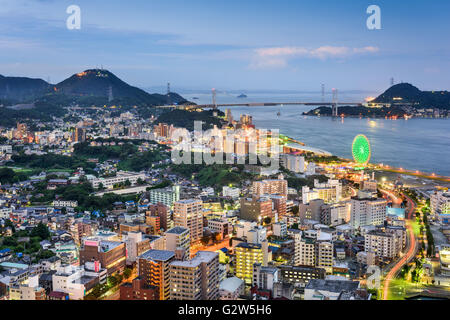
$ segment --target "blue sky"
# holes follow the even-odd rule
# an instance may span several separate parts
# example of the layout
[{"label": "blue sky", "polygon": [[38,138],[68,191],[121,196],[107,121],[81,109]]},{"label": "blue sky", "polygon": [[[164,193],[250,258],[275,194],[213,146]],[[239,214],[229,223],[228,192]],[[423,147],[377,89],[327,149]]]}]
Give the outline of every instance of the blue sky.
[{"label": "blue sky", "polygon": [[[322,82],[328,88],[335,87],[341,90],[369,90],[382,91],[388,87],[390,78],[412,83],[425,90],[450,89],[450,44],[449,40],[450,22],[450,2],[446,0],[419,1],[413,0],[364,1],[306,0],[289,1],[247,0],[208,1],[198,0],[183,1],[173,0],[69,0],[0,0],[0,74],[49,78],[54,83],[82,70],[102,65],[129,83],[140,87],[161,86],[170,81],[173,87],[199,89],[211,88],[252,90],[259,89],[319,90]],[[367,7],[373,3],[381,7],[382,30],[368,30],[366,26]],[[66,25],[66,8],[73,3],[81,7],[81,30],[67,30]]]}]

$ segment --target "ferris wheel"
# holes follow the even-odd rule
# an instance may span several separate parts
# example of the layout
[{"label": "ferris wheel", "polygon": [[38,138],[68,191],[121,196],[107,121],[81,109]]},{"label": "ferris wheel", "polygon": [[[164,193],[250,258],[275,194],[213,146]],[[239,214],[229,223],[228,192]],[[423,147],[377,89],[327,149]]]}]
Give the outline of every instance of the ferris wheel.
[{"label": "ferris wheel", "polygon": [[353,141],[352,148],[352,153],[354,161],[359,164],[365,166],[369,163],[371,156],[371,148],[370,143],[368,139],[365,135],[360,134],[355,137]]}]

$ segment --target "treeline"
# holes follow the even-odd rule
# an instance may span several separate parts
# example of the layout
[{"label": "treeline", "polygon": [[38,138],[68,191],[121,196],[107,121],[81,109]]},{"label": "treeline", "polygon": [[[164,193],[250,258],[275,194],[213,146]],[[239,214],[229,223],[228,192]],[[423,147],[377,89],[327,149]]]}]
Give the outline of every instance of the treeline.
[{"label": "treeline", "polygon": [[21,171],[17,171],[17,172],[10,168],[1,168],[0,171],[0,183],[5,184],[11,184],[27,180],[32,173],[30,172],[26,173]]},{"label": "treeline", "polygon": [[237,165],[233,166],[224,164],[203,165],[193,164],[181,164],[179,165],[171,165],[171,171],[190,179],[193,175],[200,185],[220,188],[229,184],[236,185],[241,185],[243,181],[252,177],[250,173],[245,172],[245,168],[244,165]]},{"label": "treeline", "polygon": [[34,155],[36,154],[28,155],[22,153],[17,154],[19,155],[13,155],[12,159],[16,165],[17,165],[29,168],[52,169],[59,169],[63,170],[68,169],[74,170],[82,166],[85,170],[90,168],[91,169],[95,168],[95,164],[88,162],[84,159],[80,158],[76,156],[72,156],[72,157],[54,154]]},{"label": "treeline", "polygon": [[74,149],[74,155],[79,157],[96,158],[100,161],[104,161],[109,159],[113,159],[122,160],[127,158],[131,155],[136,153],[138,150],[137,146],[132,143],[124,143],[120,145],[110,146],[90,146],[89,142],[86,142],[75,144]]},{"label": "treeline", "polygon": [[[155,124],[162,123],[166,123],[170,125],[174,125],[176,127],[185,128],[190,131],[194,131],[194,121],[203,121],[203,130],[212,128],[214,125],[221,126],[221,120],[216,117],[214,117],[213,113],[214,111],[210,110],[198,112],[192,112],[184,110],[176,110],[172,110],[172,111],[161,114],[157,120]],[[218,116],[224,116],[223,112],[217,109]]]},{"label": "treeline", "polygon": [[[111,193],[107,193],[101,197],[93,195],[95,191],[91,184],[87,182],[65,186],[61,186],[54,190],[47,190],[46,188],[47,182],[45,181],[36,185],[33,194],[32,202],[37,202],[41,203],[53,201],[56,197],[57,194],[60,199],[70,201],[78,201],[78,211],[113,210],[113,202],[124,202],[130,200],[137,200],[136,195],[123,196]],[[41,197],[37,197],[40,193]]]}]

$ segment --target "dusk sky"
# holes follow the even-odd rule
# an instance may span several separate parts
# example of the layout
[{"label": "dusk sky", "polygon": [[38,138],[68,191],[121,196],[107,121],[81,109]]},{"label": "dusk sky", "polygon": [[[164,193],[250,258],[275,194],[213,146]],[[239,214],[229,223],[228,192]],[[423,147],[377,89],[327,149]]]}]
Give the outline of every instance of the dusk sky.
[{"label": "dusk sky", "polygon": [[[235,89],[252,90],[259,89],[320,90],[321,83],[343,90],[365,90],[384,91],[389,85],[389,78],[394,77],[396,82],[409,82],[424,90],[450,90],[450,41],[450,0],[415,1],[391,0],[353,1],[319,0],[277,1],[257,0],[251,1],[153,0],[131,1],[105,0],[98,1],[86,0],[0,0],[0,74],[10,76],[27,76],[48,79],[55,83],[83,70],[102,65],[130,84],[142,87],[161,86],[170,81],[174,88],[209,89],[213,87],[225,90]],[[81,30],[66,29],[66,8],[73,3],[81,7]],[[373,3],[381,7],[382,30],[367,30],[367,7]]]}]

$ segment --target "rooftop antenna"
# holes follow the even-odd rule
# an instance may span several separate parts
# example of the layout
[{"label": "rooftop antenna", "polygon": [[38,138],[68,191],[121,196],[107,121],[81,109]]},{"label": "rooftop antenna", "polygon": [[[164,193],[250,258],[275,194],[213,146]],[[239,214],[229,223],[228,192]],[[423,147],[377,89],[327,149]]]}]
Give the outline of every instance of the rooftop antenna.
[{"label": "rooftop antenna", "polygon": [[333,117],[337,117],[338,115],[338,109],[337,105],[338,101],[338,90],[334,88],[332,90],[332,115]]}]

